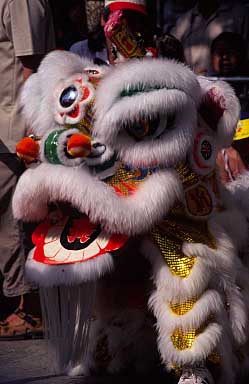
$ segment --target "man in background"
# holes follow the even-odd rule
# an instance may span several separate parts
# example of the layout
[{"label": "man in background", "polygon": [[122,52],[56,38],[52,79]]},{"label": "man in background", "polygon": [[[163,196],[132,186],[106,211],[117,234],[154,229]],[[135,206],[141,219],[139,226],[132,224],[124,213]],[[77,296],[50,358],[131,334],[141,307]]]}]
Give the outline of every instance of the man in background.
[{"label": "man in background", "polygon": [[248,32],[249,12],[248,8],[239,1],[233,2],[230,0],[226,1],[220,0],[198,0],[193,8],[178,18],[175,26],[168,31],[181,41],[183,45],[185,58],[188,65],[198,74],[206,75],[210,64],[210,49],[211,43],[217,36],[223,32],[232,32],[240,34],[245,41],[248,41]]},{"label": "man in background", "polygon": [[[2,281],[2,293],[0,305],[0,340],[17,336],[26,336],[34,332],[41,331],[41,320],[38,315],[39,308],[37,304],[38,296],[33,295],[30,285],[25,281],[24,274],[25,252],[23,239],[24,233],[19,224],[13,218],[11,205],[12,197],[18,177],[22,171],[22,167],[15,153],[16,144],[25,134],[27,128],[23,120],[18,107],[18,95],[23,83],[37,68],[44,55],[55,48],[53,24],[48,0],[0,0],[0,82],[1,86],[0,91],[0,274]],[[37,313],[32,314],[32,310]]]}]

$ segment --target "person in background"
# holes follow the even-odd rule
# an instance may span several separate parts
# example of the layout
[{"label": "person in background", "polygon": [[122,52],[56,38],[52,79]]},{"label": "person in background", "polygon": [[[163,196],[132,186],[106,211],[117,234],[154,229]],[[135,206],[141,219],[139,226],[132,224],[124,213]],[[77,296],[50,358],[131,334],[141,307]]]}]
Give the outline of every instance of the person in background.
[{"label": "person in background", "polygon": [[55,33],[56,41],[56,48],[62,50],[67,50],[76,42],[85,38],[87,34],[85,9],[83,0],[49,0],[52,10]]},{"label": "person in background", "polygon": [[168,32],[172,34],[182,42],[184,49],[184,54],[188,65],[193,69],[195,73],[206,75],[208,71],[210,62],[210,50],[211,42],[221,33],[227,31],[238,33],[248,42],[248,35],[249,9],[238,1],[234,2],[230,0],[226,1],[220,0],[198,0],[193,8],[177,19],[175,26],[171,28]]},{"label": "person in background", "polygon": [[170,59],[173,59],[183,63],[185,63],[185,59],[184,54],[183,47],[180,41],[172,35],[170,34],[164,34],[157,36],[155,39],[156,46],[158,51],[158,56]]},{"label": "person in background", "polygon": [[37,68],[44,55],[55,48],[55,43],[52,17],[48,0],[1,0],[0,5],[0,49],[1,53],[0,70],[0,81],[1,85],[0,96],[0,272],[2,283],[2,293],[0,307],[0,339],[29,336],[34,333],[40,333],[42,329],[38,295],[24,278],[25,244],[23,240],[25,234],[19,223],[14,220],[11,205],[12,197],[18,178],[22,171],[22,166],[15,153],[17,142],[24,136],[27,129],[22,118],[18,105],[18,95],[23,83]]},{"label": "person in background", "polygon": [[213,41],[211,45],[211,69],[209,73],[210,75],[219,76],[248,76],[249,72],[247,65],[247,57],[246,44],[243,38],[239,34],[232,32],[223,32],[216,37]]},{"label": "person in background", "polygon": [[[112,11],[111,9],[115,1],[113,3],[106,1],[104,7],[102,7],[99,16],[99,20],[95,19],[95,23],[92,23],[91,28],[89,28],[88,39],[83,40],[76,43],[71,46],[70,51],[79,55],[82,57],[87,57],[94,61],[95,64],[116,64],[116,49],[114,46],[106,36],[104,32],[104,27],[107,22]],[[154,30],[154,25],[151,18],[148,13],[137,9],[127,7],[127,4],[131,4],[133,2],[126,1],[122,2],[119,2],[122,13],[122,17],[126,20],[128,27],[129,25],[130,32],[134,34],[135,39],[140,40],[139,44],[149,47],[154,46],[153,38]],[[93,2],[90,1],[85,4],[91,3]],[[102,3],[98,1],[97,3]]]},{"label": "person in background", "polygon": [[[240,100],[241,106],[241,117],[233,145],[227,149],[223,149],[218,153],[217,162],[222,182],[225,184],[234,180],[248,168],[249,160],[248,162],[249,144],[248,138],[240,132],[247,132],[247,128],[249,125],[249,108],[248,95],[244,93],[244,86],[243,82],[230,81],[230,82]],[[211,45],[211,68],[209,74],[211,76],[223,76],[231,78],[237,76],[241,77],[249,75],[248,64],[247,59],[246,44],[244,40],[239,34],[231,32],[223,32],[214,39]]]},{"label": "person in background", "polygon": [[[108,11],[104,8],[102,8],[98,19],[95,19],[95,23],[92,22],[91,26],[89,28],[88,38],[77,42],[72,45],[69,50],[71,52],[77,54],[82,57],[86,57],[94,61],[95,64],[109,64],[108,59],[108,54],[106,44],[105,34],[103,29],[105,21],[104,20],[105,16],[103,15]],[[90,3],[86,3],[86,7],[87,5]]]},{"label": "person in background", "polygon": [[[214,39],[211,45],[211,58],[210,69],[208,73],[209,76],[228,77],[248,77],[249,72],[246,47],[246,43],[242,37],[239,34],[231,32],[223,32]],[[241,105],[241,119],[249,118],[249,110],[248,89],[247,82],[234,79],[227,80],[232,85],[236,93],[237,97],[239,97]]]},{"label": "person in background", "polygon": [[175,26],[177,19],[192,8],[196,4],[196,0],[169,0],[165,1],[159,1],[157,5],[157,27],[161,29],[163,33],[169,33],[167,32],[171,30],[171,28]]}]

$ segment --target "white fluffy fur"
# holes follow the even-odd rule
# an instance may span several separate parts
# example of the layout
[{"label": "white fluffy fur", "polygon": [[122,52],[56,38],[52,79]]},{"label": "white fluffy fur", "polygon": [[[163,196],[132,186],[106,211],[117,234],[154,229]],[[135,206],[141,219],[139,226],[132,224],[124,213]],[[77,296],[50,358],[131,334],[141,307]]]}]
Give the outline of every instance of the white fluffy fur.
[{"label": "white fluffy fur", "polygon": [[[223,375],[229,382],[233,382],[231,378],[224,370],[232,371],[229,367],[233,366],[235,357],[232,353],[232,344],[243,345],[247,337],[248,315],[243,296],[237,286],[237,279],[239,260],[233,243],[221,224],[227,217],[220,218],[216,223],[216,216],[209,220],[209,229],[216,242],[216,250],[202,244],[184,243],[182,249],[184,254],[189,257],[193,256],[197,257],[196,261],[189,276],[183,279],[172,274],[156,246],[147,239],[144,244],[143,249],[152,264],[156,289],[150,299],[150,305],[157,319],[157,325],[159,336],[159,348],[164,363],[170,367],[173,362],[181,366],[192,365],[199,361],[205,360],[210,353],[217,348],[221,351],[227,351],[225,356],[222,355],[223,363]],[[215,315],[215,320],[210,322],[208,327],[197,337],[191,349],[180,351],[174,348],[170,337],[175,329],[181,328],[186,331],[192,328],[197,328],[204,324],[210,315]],[[184,315],[178,317],[172,313],[169,307],[169,303],[181,303],[193,297],[199,298],[192,309]],[[224,292],[231,307],[228,321],[228,315],[225,310],[223,292]]]},{"label": "white fluffy fur", "polygon": [[217,226],[213,234],[217,244],[217,249],[212,249],[205,245],[200,243],[184,243],[182,249],[185,255],[189,257],[197,257],[196,261],[192,269],[191,273],[187,279],[183,279],[177,276],[172,275],[156,246],[146,239],[143,249],[153,266],[156,285],[160,286],[160,289],[169,295],[172,301],[178,300],[183,301],[187,300],[190,297],[199,296],[203,291],[210,281],[212,273],[219,275],[219,272],[224,273],[224,270],[233,273],[234,259],[234,247],[229,238],[226,234],[223,229]]},{"label": "white fluffy fur", "polygon": [[106,84],[102,83],[100,86],[98,93],[97,107],[97,117],[104,116],[116,101],[124,87],[128,88],[134,85],[143,84],[143,85],[160,86],[171,89],[178,89],[186,94],[193,100],[196,105],[199,103],[200,91],[198,82],[192,71],[187,67],[171,60],[159,59],[155,60],[149,59],[145,59],[141,60],[133,60],[123,65],[118,66],[105,77],[105,82],[109,84],[109,92],[106,92]]},{"label": "white fluffy fur", "polygon": [[[148,324],[148,320],[144,311],[139,309],[132,309],[108,308],[108,313],[106,317],[103,317],[103,313],[99,313],[93,323],[90,336],[91,340],[89,351],[90,360],[89,358],[90,367],[94,372],[96,369],[96,363],[93,358],[96,353],[96,349],[99,339],[106,335],[108,353],[110,356],[110,360],[107,364],[106,370],[110,374],[115,374],[126,369],[131,365],[134,367],[137,373],[144,374],[156,368],[156,364],[159,362],[156,343],[156,334],[151,324]],[[98,298],[101,300],[101,296]]]},{"label": "white fluffy fur", "polygon": [[48,342],[49,366],[55,373],[60,374],[66,373],[70,375],[83,374],[89,374],[87,355],[88,357],[89,336],[91,328],[91,320],[95,304],[96,292],[96,282],[86,282],[81,284],[70,286],[50,287],[48,288],[40,287],[40,295],[43,314],[44,328],[49,337]]},{"label": "white fluffy fur", "polygon": [[65,265],[49,265],[37,262],[38,261],[33,260],[33,254],[34,250],[31,250],[25,266],[25,271],[27,278],[31,281],[35,281],[37,285],[44,287],[51,287],[64,285],[69,286],[75,286],[88,281],[94,281],[98,279],[103,275],[110,272],[113,268],[113,259],[111,254],[107,253],[87,261]]},{"label": "white fluffy fur", "polygon": [[48,54],[43,60],[39,68],[37,73],[32,75],[25,83],[22,90],[20,100],[20,104],[22,107],[24,117],[28,125],[36,135],[44,135],[49,130],[54,130],[59,126],[54,119],[55,105],[54,93],[60,83],[71,77],[72,75],[79,74],[87,81],[88,75],[83,73],[85,68],[99,68],[88,59],[69,52],[54,51]]},{"label": "white fluffy fur", "polygon": [[[222,353],[224,377],[232,382],[235,357],[232,353],[232,347],[244,342],[247,324],[247,316],[244,299],[246,275],[239,276],[241,264],[237,262],[237,247],[241,241],[245,243],[245,227],[243,219],[239,212],[233,207],[230,212],[216,213],[209,220],[209,229],[216,242],[216,248],[212,249],[202,243],[184,243],[182,249],[186,256],[198,257],[188,278],[183,279],[172,274],[154,243],[148,237],[144,242],[144,252],[151,262],[153,267],[155,290],[149,302],[157,318],[158,343],[163,362],[168,369],[173,362],[179,365],[191,365],[204,360],[216,348]],[[173,61],[149,59],[129,62],[119,66],[108,73],[99,88],[96,103],[96,122],[94,133],[96,140],[117,152],[117,157],[135,166],[154,165],[173,167],[188,156],[197,127],[197,109],[211,88],[215,88],[217,100],[224,99],[226,109],[218,124],[216,137],[218,144],[223,147],[230,144],[239,115],[239,106],[231,87],[221,82],[211,83],[194,75],[188,68]],[[128,198],[117,196],[112,188],[91,175],[85,166],[69,167],[44,163],[26,171],[19,180],[13,199],[14,217],[27,221],[41,220],[47,216],[47,203],[61,201],[71,203],[73,207],[88,215],[91,221],[100,223],[103,229],[110,232],[125,233],[129,235],[148,233],[152,227],[162,220],[177,200],[183,201],[183,189],[177,173],[170,168],[159,171],[144,181],[137,192]],[[25,84],[21,99],[25,118],[36,134],[42,135],[59,128],[53,119],[54,90],[62,80],[81,72],[92,63],[69,53],[53,52],[45,58],[37,74],[33,75]],[[154,118],[159,113],[166,120],[175,114],[174,126],[157,140],[137,142],[121,131],[122,123],[138,121],[142,117]],[[170,337],[175,328],[183,326],[184,330],[202,325],[214,313],[215,317],[197,337],[191,350],[178,351],[174,348]],[[28,272],[43,284],[62,283],[62,267],[48,270],[45,265],[41,270],[36,263],[28,261]],[[99,274],[113,265],[109,255],[104,255],[100,265],[91,262],[84,262],[84,279],[90,279],[95,273]],[[199,298],[192,310],[182,316],[173,316],[168,306],[172,302],[182,302],[194,297]],[[123,334],[111,327],[107,329],[114,354],[120,342],[132,337],[132,332],[140,322],[138,321]],[[66,268],[67,284],[82,281],[81,271],[78,265]],[[121,97],[120,92],[141,84],[148,87],[147,92]],[[121,368],[121,359],[126,360],[127,356],[120,354],[109,369],[111,373]],[[223,291],[227,294],[229,301],[233,306],[228,318],[224,308]],[[72,367],[72,372],[89,371],[86,366],[79,364]],[[236,285],[238,280],[244,289],[241,294]],[[88,367],[90,363],[86,358]]]},{"label": "white fluffy fur", "polygon": [[233,181],[226,184],[226,187],[230,192],[233,198],[237,205],[242,211],[246,216],[248,219],[249,217],[249,172],[245,170],[245,172]]},{"label": "white fluffy fur", "polygon": [[27,170],[22,176],[17,186],[13,199],[13,211],[16,218],[26,221],[34,221],[44,219],[47,214],[47,202],[65,201],[69,202],[82,213],[86,213],[92,222],[99,222],[107,232],[114,232],[128,234],[134,234],[144,232],[150,228],[164,216],[172,206],[177,198],[181,199],[182,190],[180,182],[176,174],[173,170],[161,171],[153,175],[144,182],[134,196],[128,199],[117,196],[113,189],[109,186],[91,176],[84,167],[74,168],[70,168],[59,165],[55,166],[50,164],[42,164],[37,167]]},{"label": "white fluffy fur", "polygon": [[[196,112],[200,96],[200,90],[196,78],[190,70],[182,65],[171,61],[151,60],[133,61],[124,65],[113,71],[101,82],[96,98],[96,120],[94,133],[98,141],[109,145],[117,150],[119,158],[128,164],[144,166],[155,164],[170,166],[181,160],[185,159],[187,151],[191,144],[196,125]],[[175,115],[175,120],[172,128],[164,133],[159,140],[151,140],[138,142],[123,131],[122,125],[129,122],[133,124],[141,118],[154,118],[159,112],[166,125],[169,116]],[[128,90],[141,84],[150,87],[160,87],[160,89],[151,89],[150,91],[138,93],[130,97],[120,97],[121,93],[124,89]]]},{"label": "white fluffy fur", "polygon": [[169,306],[169,302],[165,303],[165,297],[159,295],[157,291],[154,291],[150,298],[150,305],[153,309],[156,317],[161,319],[160,323],[162,328],[167,329],[167,332],[173,333],[175,329],[180,328],[186,329],[190,329],[194,328],[196,329],[200,328],[210,315],[210,313],[215,315],[219,314],[224,311],[222,300],[219,293],[214,290],[206,290],[198,299],[191,310],[184,315],[178,316],[172,312]]}]

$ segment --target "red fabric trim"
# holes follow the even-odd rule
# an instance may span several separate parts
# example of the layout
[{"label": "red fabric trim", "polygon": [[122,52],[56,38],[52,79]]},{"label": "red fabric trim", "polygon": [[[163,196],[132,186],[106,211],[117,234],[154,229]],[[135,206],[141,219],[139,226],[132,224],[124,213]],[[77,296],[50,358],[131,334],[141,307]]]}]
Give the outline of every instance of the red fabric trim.
[{"label": "red fabric trim", "polygon": [[111,11],[115,11],[125,9],[129,9],[138,11],[142,13],[147,14],[147,12],[144,6],[130,3],[126,2],[119,2],[111,4],[108,5]]}]

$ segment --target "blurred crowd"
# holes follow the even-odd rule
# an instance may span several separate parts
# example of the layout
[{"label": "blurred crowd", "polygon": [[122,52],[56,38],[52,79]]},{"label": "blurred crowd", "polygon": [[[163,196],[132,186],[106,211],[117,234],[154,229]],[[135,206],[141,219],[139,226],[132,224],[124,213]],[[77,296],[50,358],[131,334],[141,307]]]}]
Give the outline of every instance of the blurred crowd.
[{"label": "blurred crowd", "polygon": [[[157,48],[159,56],[177,60],[191,67],[196,74],[211,77],[223,77],[232,84],[241,102],[241,124],[248,125],[249,111],[249,70],[248,53],[249,31],[249,1],[195,0],[147,0],[148,16],[135,21],[136,25],[141,24],[141,29],[152,46]],[[36,70],[44,55],[53,49],[67,50],[83,56],[87,56],[99,64],[112,64],[111,54],[106,43],[103,27],[107,16],[103,1],[93,0],[23,0],[21,10],[19,0],[3,0],[0,9],[4,23],[0,28],[1,62],[7,65],[1,64],[4,75],[11,70],[9,84],[11,84],[15,72],[15,97],[24,80]],[[31,331],[42,331],[38,301],[35,291],[20,280],[18,274],[21,270],[19,257],[18,266],[16,261],[18,252],[24,257],[29,249],[30,243],[20,248],[20,240],[17,235],[20,228],[14,227],[15,236],[0,253],[9,254],[6,262],[0,262],[0,276],[2,280],[2,292],[0,300],[0,339],[10,337]],[[2,185],[0,199],[1,212],[0,238],[5,239],[7,235],[3,228],[10,227],[12,218],[9,209],[11,198],[18,176],[22,171],[14,156],[14,145],[24,134],[25,128],[20,126],[21,122],[15,104],[15,98],[8,104],[4,104],[10,95],[3,94],[3,86],[0,96],[0,122],[1,126],[0,157]],[[236,139],[232,147],[219,154],[217,162],[224,182],[232,180],[249,167],[249,126],[247,135]],[[16,130],[10,142],[9,138],[10,124],[2,121],[15,121],[14,117],[18,116],[18,121],[12,127]],[[11,63],[7,61],[11,50],[16,58],[15,67],[11,69]],[[25,14],[25,4],[30,8],[32,3],[32,14]],[[3,41],[9,43],[11,47],[2,48]],[[31,228],[25,230],[29,237]],[[26,37],[23,25],[27,27]],[[1,85],[5,81],[0,77]],[[17,135],[17,127],[21,127]]]}]

